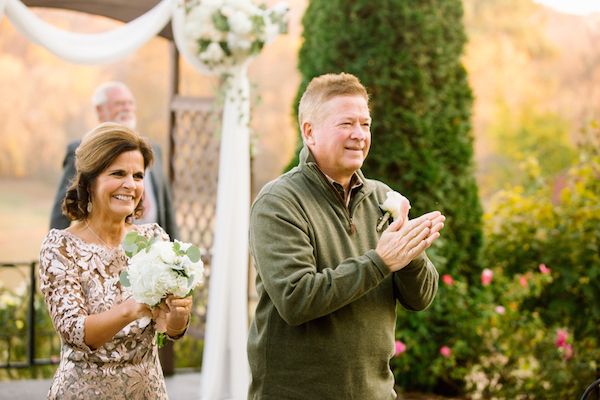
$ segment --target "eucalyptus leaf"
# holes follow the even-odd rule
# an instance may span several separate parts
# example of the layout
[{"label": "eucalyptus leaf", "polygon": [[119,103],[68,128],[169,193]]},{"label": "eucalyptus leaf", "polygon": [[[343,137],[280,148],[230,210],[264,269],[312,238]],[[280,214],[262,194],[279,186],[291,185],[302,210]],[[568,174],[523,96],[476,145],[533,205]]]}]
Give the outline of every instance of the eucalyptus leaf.
[{"label": "eucalyptus leaf", "polygon": [[139,252],[138,245],[134,243],[124,243],[123,246],[123,248],[127,256],[131,258],[131,257]]},{"label": "eucalyptus leaf", "polygon": [[130,281],[129,280],[128,273],[127,271],[123,271],[120,275],[119,280],[122,286],[126,287],[130,287],[131,285]]},{"label": "eucalyptus leaf", "polygon": [[139,236],[137,232],[135,231],[131,231],[127,233],[124,238],[123,241],[124,244],[131,244],[136,242]]},{"label": "eucalyptus leaf", "polygon": [[187,249],[186,254],[189,259],[194,263],[198,262],[200,260],[201,254],[199,248],[193,245]]}]

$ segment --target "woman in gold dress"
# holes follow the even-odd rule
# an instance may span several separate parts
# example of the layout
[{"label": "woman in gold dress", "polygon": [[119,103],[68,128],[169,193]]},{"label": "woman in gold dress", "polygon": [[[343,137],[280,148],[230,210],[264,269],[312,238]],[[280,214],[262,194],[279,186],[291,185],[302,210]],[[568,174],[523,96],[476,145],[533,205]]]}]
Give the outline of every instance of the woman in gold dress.
[{"label": "woman in gold dress", "polygon": [[163,310],[161,318],[166,317],[167,336],[173,339],[183,336],[189,322],[192,302],[191,297],[179,298],[169,297],[161,307],[153,310],[129,297],[119,282],[119,274],[127,267],[127,258],[120,244],[128,231],[135,230],[147,237],[157,236],[164,240],[169,240],[168,236],[157,224],[135,225],[131,221],[143,213],[142,201],[144,172],[153,159],[151,146],[134,131],[115,123],[104,123],[86,135],[76,152],[76,176],[67,192],[63,205],[63,211],[73,222],[69,228],[62,230],[52,229],[43,241],[40,257],[40,286],[55,327],[62,340],[60,363],[48,395],[48,399],[167,399],[165,384],[158,358],[154,324],[144,324],[139,319],[143,317],[157,318],[159,309]]}]

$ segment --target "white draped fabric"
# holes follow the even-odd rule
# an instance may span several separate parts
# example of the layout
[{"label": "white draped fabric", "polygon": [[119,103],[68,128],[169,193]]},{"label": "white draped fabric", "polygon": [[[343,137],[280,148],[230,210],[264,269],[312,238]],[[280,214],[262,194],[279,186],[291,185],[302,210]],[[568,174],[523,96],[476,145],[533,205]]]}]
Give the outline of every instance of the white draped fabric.
[{"label": "white draped fabric", "polygon": [[[213,262],[210,279],[204,351],[203,355],[201,400],[246,399],[249,383],[249,368],[246,349],[248,316],[247,309],[248,244],[250,189],[249,130],[248,126],[249,108],[249,85],[247,75],[247,63],[230,71],[230,77],[227,82],[222,122],[216,217],[213,251]],[[187,62],[200,72],[208,72],[204,65],[194,56],[184,35],[185,14],[181,6],[173,9],[173,34],[178,49]]]},{"label": "white draped fabric", "polygon": [[250,200],[249,159],[248,105],[249,91],[246,64],[231,72],[224,106],[219,171],[219,183],[218,187],[216,216],[218,223],[216,227],[213,259],[214,267],[211,271],[208,304],[208,311],[203,359],[201,399],[246,399],[249,385],[249,371],[246,348],[247,330],[247,299],[249,204]]},{"label": "white draped fabric", "polygon": [[[227,82],[223,114],[217,200],[217,211],[209,294],[208,313],[203,361],[201,400],[246,400],[249,381],[249,369],[246,351],[246,343],[248,323],[247,302],[248,240],[250,189],[249,134],[248,124],[249,110],[249,87],[246,64],[230,70],[230,77]],[[148,12],[127,24],[108,32],[93,34],[81,34],[64,31],[47,23],[28,10],[20,0],[0,0],[0,20],[4,13],[21,33],[58,56],[71,62],[89,64],[114,62],[128,55],[152,38],[171,20],[176,43],[180,52],[189,63],[201,72],[207,72],[194,56],[183,37],[184,12],[178,0],[163,0]]]},{"label": "white draped fabric", "polygon": [[116,61],[130,54],[154,37],[157,33],[161,31],[171,18],[173,0],[163,0],[151,10],[131,22],[111,31],[94,34],[85,34],[68,32],[50,25],[35,15],[20,0],[6,0],[6,14],[18,31],[35,43],[45,47],[60,58],[76,63],[89,64],[107,63]]}]

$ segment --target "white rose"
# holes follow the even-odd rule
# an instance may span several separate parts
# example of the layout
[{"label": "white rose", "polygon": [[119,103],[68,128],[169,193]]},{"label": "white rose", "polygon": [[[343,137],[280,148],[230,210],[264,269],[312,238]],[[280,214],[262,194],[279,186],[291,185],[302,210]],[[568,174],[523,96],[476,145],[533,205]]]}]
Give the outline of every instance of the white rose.
[{"label": "white rose", "polygon": [[223,2],[222,0],[202,0],[199,5],[200,8],[204,7],[205,8],[210,8],[215,9],[219,7],[220,7]]},{"label": "white rose", "polygon": [[247,15],[239,11],[237,11],[227,18],[228,20],[231,31],[239,35],[245,35],[252,31],[253,26],[252,22]]},{"label": "white rose", "polygon": [[131,258],[128,273],[129,281],[131,285],[130,289],[136,301],[153,306],[159,303],[166,293],[165,288],[165,283],[168,279],[170,272],[170,268],[156,255],[156,251],[152,252],[141,251]]},{"label": "white rose", "polygon": [[406,217],[408,214],[408,210],[411,208],[408,199],[399,193],[394,191],[387,191],[387,198],[381,206],[382,210],[389,212],[394,219],[396,219],[399,217]]},{"label": "white rose", "polygon": [[221,47],[218,43],[212,42],[207,48],[204,52],[200,54],[201,60],[208,62],[219,62],[224,58],[225,54]]},{"label": "white rose", "polygon": [[278,2],[268,10],[275,15],[281,15],[281,16],[285,15],[289,12],[289,8],[286,2]]},{"label": "white rose", "polygon": [[220,9],[221,14],[226,17],[228,17],[232,15],[235,11],[235,9],[229,5],[223,5]]},{"label": "white rose", "polygon": [[185,252],[192,244],[190,243],[184,242],[177,240],[175,240],[175,243],[179,243],[180,249]]},{"label": "white rose", "polygon": [[251,42],[247,40],[241,39],[235,34],[231,33],[229,33],[227,37],[227,41],[229,48],[233,51],[237,49],[244,50],[248,50],[251,46]]},{"label": "white rose", "polygon": [[265,24],[263,36],[263,40],[266,42],[269,42],[275,39],[279,33],[279,27],[278,25],[273,23],[267,18],[265,18]]},{"label": "white rose", "polygon": [[163,241],[158,241],[153,244],[151,250],[152,254],[157,254],[165,263],[171,265],[177,262],[177,256],[173,249],[173,245],[171,242]]}]

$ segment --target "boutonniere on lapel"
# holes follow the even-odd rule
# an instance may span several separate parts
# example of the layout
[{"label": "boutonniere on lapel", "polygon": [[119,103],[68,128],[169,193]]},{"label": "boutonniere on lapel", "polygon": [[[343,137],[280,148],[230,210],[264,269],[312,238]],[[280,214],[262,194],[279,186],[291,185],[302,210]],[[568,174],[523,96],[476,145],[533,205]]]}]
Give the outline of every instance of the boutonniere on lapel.
[{"label": "boutonniere on lapel", "polygon": [[411,208],[409,200],[405,197],[399,193],[395,191],[388,191],[386,200],[380,206],[381,210],[384,212],[383,216],[379,218],[377,226],[377,231],[381,231],[385,223],[388,221],[391,216],[393,220],[395,220],[400,217],[406,220],[408,216],[409,209]]}]

